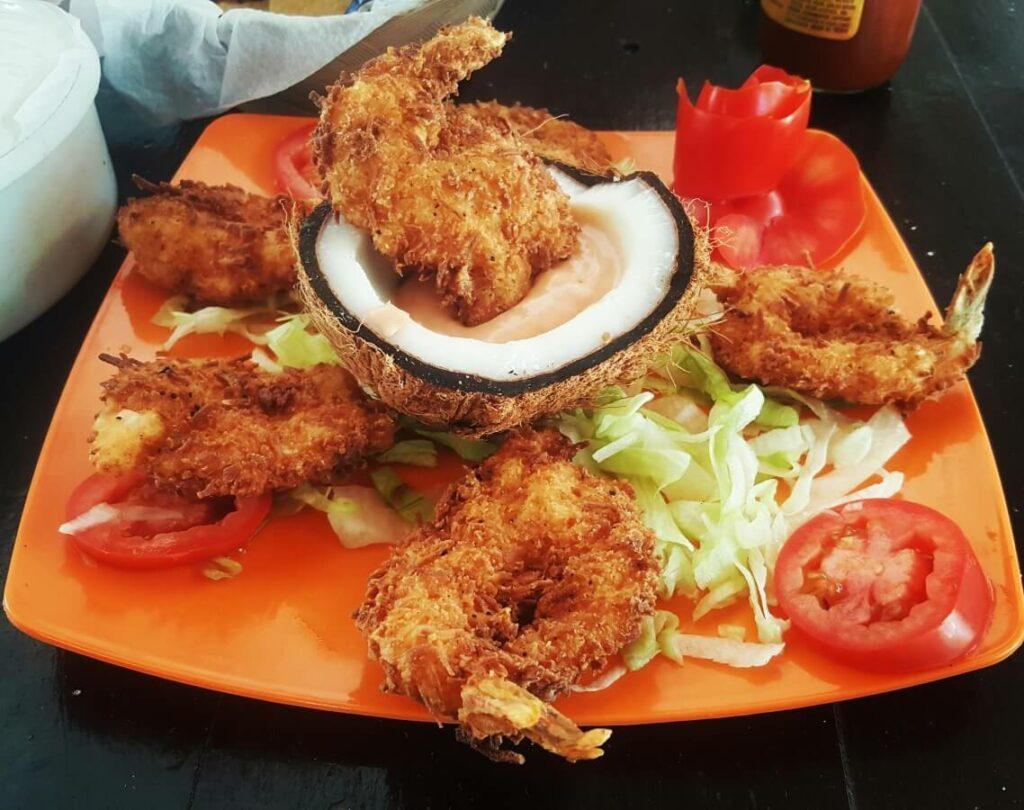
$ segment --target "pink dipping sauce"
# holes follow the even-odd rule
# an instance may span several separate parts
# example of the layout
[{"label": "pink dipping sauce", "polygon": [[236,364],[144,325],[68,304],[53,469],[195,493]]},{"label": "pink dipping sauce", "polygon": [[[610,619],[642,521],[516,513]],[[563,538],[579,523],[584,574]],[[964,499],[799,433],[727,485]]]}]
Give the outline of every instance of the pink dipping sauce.
[{"label": "pink dipping sauce", "polygon": [[445,310],[431,280],[408,279],[398,287],[390,302],[401,311],[385,305],[367,313],[365,320],[367,326],[386,335],[394,334],[404,324],[406,316],[433,332],[492,343],[504,343],[537,336],[562,325],[602,298],[615,287],[621,276],[623,260],[620,252],[604,230],[590,223],[581,223],[580,248],[572,256],[538,275],[526,297],[514,307],[484,323],[472,327],[463,325]]}]

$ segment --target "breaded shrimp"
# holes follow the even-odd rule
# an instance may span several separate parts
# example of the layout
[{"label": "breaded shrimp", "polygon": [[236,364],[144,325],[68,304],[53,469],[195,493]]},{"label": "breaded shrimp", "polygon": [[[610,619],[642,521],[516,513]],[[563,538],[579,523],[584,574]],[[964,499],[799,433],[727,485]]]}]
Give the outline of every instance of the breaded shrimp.
[{"label": "breaded shrimp", "polygon": [[335,473],[361,464],[366,457],[392,445],[395,423],[382,407],[366,398],[348,373],[336,366],[321,365],[306,369],[289,369],[277,374],[264,371],[247,359],[197,361],[161,359],[146,363],[123,356],[101,358],[117,367],[119,372],[103,383],[103,409],[95,420],[90,456],[99,472],[118,474],[141,467],[158,486],[201,498],[229,495],[242,496],[291,488],[308,481],[327,482]]},{"label": "breaded shrimp", "polygon": [[567,119],[553,116],[548,110],[533,108],[517,104],[506,106],[495,101],[459,104],[456,109],[458,113],[472,117],[486,124],[493,125],[518,136],[531,151],[543,159],[570,165],[591,173],[604,174],[611,170],[612,158],[603,144],[595,133]]},{"label": "breaded shrimp", "polygon": [[514,752],[500,750],[502,737],[517,741],[523,736],[571,760],[596,758],[610,731],[583,732],[547,704],[585,677],[604,668],[609,658],[637,638],[643,618],[653,614],[658,580],[653,535],[644,526],[630,487],[622,482],[597,478],[570,461],[575,447],[555,430],[519,432],[475,471],[448,489],[438,506],[434,523],[418,528],[369,579],[366,597],[356,615],[357,625],[367,639],[371,656],[385,668],[385,689],[419,699],[437,720],[459,720],[462,738],[497,759],[522,761]]},{"label": "breaded shrimp", "polygon": [[895,404],[909,409],[959,381],[979,357],[983,309],[994,271],[993,247],[989,243],[976,255],[962,277],[941,325],[932,324],[928,313],[916,322],[907,321],[893,306],[893,293],[877,284],[836,271],[827,273],[796,267],[769,267],[749,271],[712,286],[725,308],[725,318],[714,326],[710,338],[716,360],[733,374],[765,384],[785,386],[824,399],[840,398],[858,404]]},{"label": "breaded shrimp", "polygon": [[243,305],[264,299],[270,294],[290,288],[296,280],[295,263],[286,228],[288,197],[269,198],[251,194],[231,185],[215,186],[185,180],[176,185],[152,183],[135,177],[137,186],[151,196],[129,200],[118,212],[118,225],[121,241],[134,254],[137,271],[150,282],[170,292],[185,295],[198,302],[227,306]]},{"label": "breaded shrimp", "polygon": [[393,260],[399,274],[411,270],[434,280],[447,305],[464,324],[477,325],[510,308],[525,296],[534,275],[575,252],[581,230],[571,214],[567,199],[536,156],[512,133],[452,111],[456,108],[444,100],[456,92],[458,82],[499,55],[508,37],[477,17],[458,26],[448,27],[422,45],[392,49],[367,63],[358,73],[333,85],[321,103],[321,118],[313,137],[314,157],[333,207],[350,223],[371,233],[375,249]]}]

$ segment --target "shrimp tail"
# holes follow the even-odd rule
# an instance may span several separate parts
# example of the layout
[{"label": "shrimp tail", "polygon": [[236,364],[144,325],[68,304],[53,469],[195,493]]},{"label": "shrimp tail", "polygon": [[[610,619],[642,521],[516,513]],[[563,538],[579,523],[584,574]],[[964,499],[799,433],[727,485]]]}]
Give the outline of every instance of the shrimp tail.
[{"label": "shrimp tail", "polygon": [[584,732],[570,720],[551,706],[516,684],[503,678],[488,676],[470,680],[462,689],[462,705],[458,713],[464,738],[475,748],[500,761],[521,764],[523,758],[518,754],[495,747],[494,741],[501,737],[519,738],[524,736],[549,751],[572,761],[596,759],[604,754],[601,747],[612,734],[609,729],[594,729]]},{"label": "shrimp tail", "polygon": [[984,323],[984,306],[991,284],[995,267],[995,261],[992,243],[987,243],[974,257],[965,272],[960,276],[956,290],[946,311],[942,330],[948,337],[955,338],[969,346],[976,343]]}]

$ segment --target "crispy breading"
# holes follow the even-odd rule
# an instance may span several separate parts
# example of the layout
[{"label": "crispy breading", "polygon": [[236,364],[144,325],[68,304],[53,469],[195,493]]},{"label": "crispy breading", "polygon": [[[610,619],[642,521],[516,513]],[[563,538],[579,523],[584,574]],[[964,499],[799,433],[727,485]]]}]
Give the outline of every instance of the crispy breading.
[{"label": "crispy breading", "polygon": [[118,367],[118,372],[102,384],[104,409],[98,417],[91,440],[91,459],[100,472],[121,473],[140,465],[159,486],[202,498],[229,495],[243,496],[295,487],[304,482],[325,482],[338,472],[360,465],[368,455],[384,450],[393,443],[394,421],[382,407],[366,398],[349,374],[337,366],[321,365],[306,369],[287,369],[277,374],[264,371],[248,359],[220,360],[157,360],[149,362],[102,356]]},{"label": "crispy breading", "polygon": [[712,286],[724,306],[725,318],[713,327],[710,337],[716,360],[733,374],[765,384],[785,386],[824,399],[837,398],[860,404],[894,404],[910,408],[959,381],[979,357],[981,347],[977,340],[982,324],[984,303],[995,267],[991,245],[985,245],[962,276],[942,325],[931,324],[929,313],[913,323],[896,311],[891,291],[869,281],[837,271],[827,272],[795,267],[770,267],[747,271]]},{"label": "crispy breading", "polygon": [[577,728],[570,734],[539,701],[550,702],[587,675],[601,671],[611,657],[637,637],[644,617],[654,613],[658,572],[652,533],[644,527],[631,488],[622,482],[597,478],[571,462],[575,447],[555,430],[525,430],[511,437],[497,454],[448,490],[437,507],[435,522],[417,529],[372,576],[355,620],[368,641],[370,655],[384,666],[386,690],[415,697],[439,720],[460,720],[464,736],[491,750],[494,736],[527,737],[569,758],[598,757],[605,734],[584,738]]},{"label": "crispy breading", "polygon": [[477,17],[458,26],[448,27],[422,45],[392,49],[367,63],[358,73],[333,85],[321,103],[321,118],[313,139],[315,160],[332,204],[350,223],[369,232],[378,251],[392,259],[399,273],[410,271],[433,278],[447,305],[464,324],[479,324],[510,308],[524,297],[535,274],[572,254],[577,249],[580,229],[571,214],[567,198],[540,162],[515,135],[467,115],[451,114],[455,108],[445,100],[456,91],[458,82],[499,55],[507,37]]},{"label": "crispy breading", "polygon": [[177,184],[153,184],[136,177],[137,186],[151,195],[129,200],[118,212],[118,225],[121,241],[134,254],[137,271],[150,282],[172,293],[183,294],[201,303],[231,306],[253,303],[292,286],[296,278],[295,263],[286,228],[288,197],[279,196],[270,198],[252,194],[232,185],[212,186],[200,182],[184,180]]},{"label": "crispy breading", "polygon": [[494,101],[461,104],[456,107],[458,112],[517,135],[532,152],[545,160],[567,164],[588,172],[603,174],[610,172],[613,160],[604,145],[595,133],[565,118],[553,116],[547,109],[529,107],[518,104],[507,106]]}]

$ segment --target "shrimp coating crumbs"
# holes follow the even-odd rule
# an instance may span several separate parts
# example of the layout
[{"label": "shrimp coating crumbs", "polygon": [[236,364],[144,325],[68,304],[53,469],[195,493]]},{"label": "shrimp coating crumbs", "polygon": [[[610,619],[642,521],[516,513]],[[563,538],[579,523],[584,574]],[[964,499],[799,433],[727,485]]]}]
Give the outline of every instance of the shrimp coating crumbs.
[{"label": "shrimp coating crumbs", "polygon": [[571,215],[568,199],[535,156],[514,133],[460,112],[445,100],[456,92],[458,82],[499,55],[508,37],[477,17],[448,29],[421,45],[392,49],[372,60],[353,76],[341,78],[321,101],[321,118],[313,137],[314,160],[324,181],[324,193],[347,222],[370,233],[376,250],[393,260],[398,274],[411,271],[433,280],[446,305],[465,325],[481,324],[519,302],[527,293],[535,274],[570,256],[578,248],[580,227]]},{"label": "shrimp coating crumbs", "polygon": [[161,359],[150,362],[104,355],[100,357],[118,368],[117,373],[103,383],[103,410],[95,421],[90,453],[94,466],[102,473],[120,474],[140,466],[157,486],[200,498],[255,495],[272,490],[290,489],[305,482],[327,482],[338,472],[360,465],[366,457],[392,445],[395,423],[382,407],[366,398],[348,373],[336,366],[321,365],[306,369],[287,369],[278,374],[266,372],[247,359],[198,361]]},{"label": "shrimp coating crumbs", "polygon": [[764,384],[785,386],[823,399],[839,398],[856,404],[893,404],[910,409],[961,380],[980,355],[979,337],[983,321],[983,309],[994,271],[994,252],[990,243],[979,251],[961,278],[941,325],[932,324],[928,313],[912,324],[895,309],[892,292],[872,282],[835,271],[826,273],[797,267],[770,267],[749,271],[712,286],[725,309],[725,317],[713,327],[710,338],[716,360],[732,374]]},{"label": "shrimp coating crumbs", "polygon": [[286,228],[289,198],[281,196],[270,198],[252,194],[232,185],[212,186],[200,182],[184,180],[177,184],[153,184],[135,177],[136,185],[151,196],[129,200],[118,212],[118,226],[121,242],[134,254],[137,271],[151,283],[174,294],[183,294],[200,303],[234,306],[256,302],[294,285],[296,275],[294,259]]},{"label": "shrimp coating crumbs", "polygon": [[597,174],[606,174],[611,170],[613,161],[604,145],[595,133],[567,119],[553,116],[548,110],[533,108],[517,104],[507,106],[491,101],[457,105],[460,113],[469,115],[484,123],[497,126],[518,136],[532,152],[545,160],[558,162]]},{"label": "shrimp coating crumbs", "polygon": [[511,437],[501,450],[443,495],[433,523],[418,528],[369,579],[366,596],[356,615],[357,625],[367,639],[370,656],[384,667],[386,690],[419,699],[437,720],[459,720],[461,737],[494,758],[521,762],[519,755],[500,749],[502,739],[528,739],[571,760],[597,758],[608,731],[582,732],[547,704],[585,677],[601,671],[612,657],[638,636],[643,618],[654,613],[658,571],[652,534],[643,524],[631,488],[622,482],[597,478],[571,462],[575,446],[555,430],[540,431],[524,430]]}]

